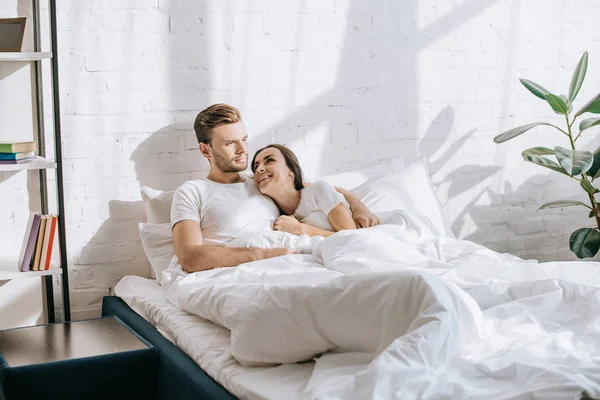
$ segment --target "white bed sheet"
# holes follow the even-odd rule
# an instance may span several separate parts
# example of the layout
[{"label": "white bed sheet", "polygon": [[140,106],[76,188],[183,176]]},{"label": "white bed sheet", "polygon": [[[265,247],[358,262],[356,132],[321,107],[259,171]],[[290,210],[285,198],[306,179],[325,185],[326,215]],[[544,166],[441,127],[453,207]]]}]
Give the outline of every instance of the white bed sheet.
[{"label": "white bed sheet", "polygon": [[160,333],[180,348],[189,356],[205,371],[234,395],[242,399],[299,399],[306,386],[314,367],[314,363],[290,364],[273,367],[243,367],[231,356],[230,331],[209,321],[175,307],[166,300],[164,289],[153,280],[134,276],[125,276],[115,287],[115,294],[120,297],[135,311],[158,329]]}]

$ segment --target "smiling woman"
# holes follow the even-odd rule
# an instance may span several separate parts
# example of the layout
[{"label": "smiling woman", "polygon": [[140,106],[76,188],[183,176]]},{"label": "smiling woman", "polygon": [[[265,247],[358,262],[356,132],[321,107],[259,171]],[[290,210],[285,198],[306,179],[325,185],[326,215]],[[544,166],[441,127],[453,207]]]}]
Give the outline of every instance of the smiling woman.
[{"label": "smiling woman", "polygon": [[301,168],[297,158],[291,150],[281,144],[271,144],[256,152],[251,163],[255,183],[261,193],[272,198],[283,215],[274,223],[274,229],[295,234],[306,234],[310,236],[320,235],[326,237],[340,230],[356,228],[349,206],[342,195],[334,188],[322,180],[309,185],[304,182]]}]

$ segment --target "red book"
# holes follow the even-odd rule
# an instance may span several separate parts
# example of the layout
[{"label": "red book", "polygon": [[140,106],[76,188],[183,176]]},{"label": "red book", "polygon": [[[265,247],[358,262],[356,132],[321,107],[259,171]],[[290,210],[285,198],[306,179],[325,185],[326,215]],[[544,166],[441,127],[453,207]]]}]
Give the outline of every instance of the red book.
[{"label": "red book", "polygon": [[46,258],[44,266],[45,271],[46,270],[50,269],[50,265],[52,252],[55,233],[57,225],[57,216],[51,216],[51,220],[50,233],[48,245]]}]

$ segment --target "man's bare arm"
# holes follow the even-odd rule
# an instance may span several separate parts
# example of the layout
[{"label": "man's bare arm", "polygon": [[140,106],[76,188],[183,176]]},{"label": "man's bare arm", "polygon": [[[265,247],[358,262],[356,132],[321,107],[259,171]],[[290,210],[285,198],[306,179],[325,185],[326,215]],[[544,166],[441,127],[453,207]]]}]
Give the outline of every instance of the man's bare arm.
[{"label": "man's bare arm", "polygon": [[375,226],[380,223],[379,218],[374,214],[360,201],[358,197],[349,191],[335,186],[335,190],[339,193],[343,195],[345,199],[348,203],[352,212],[353,218],[359,228],[365,228]]},{"label": "man's bare arm", "polygon": [[236,266],[246,262],[255,261],[294,253],[292,250],[284,248],[267,249],[255,248],[227,248],[202,244],[202,235],[198,222],[189,220],[184,220],[175,224],[172,233],[175,250],[178,260],[184,271],[189,273],[217,268]]}]

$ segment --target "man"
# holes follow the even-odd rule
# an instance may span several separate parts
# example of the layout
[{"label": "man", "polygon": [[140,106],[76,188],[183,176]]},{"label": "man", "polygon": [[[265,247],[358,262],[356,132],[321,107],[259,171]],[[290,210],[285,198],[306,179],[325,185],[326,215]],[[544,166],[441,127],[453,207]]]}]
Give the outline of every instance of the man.
[{"label": "man", "polygon": [[[247,262],[275,257],[293,253],[291,249],[281,248],[268,249],[256,248],[224,248],[226,244],[240,233],[271,230],[275,221],[279,216],[279,211],[271,199],[260,194],[252,179],[239,174],[247,168],[248,160],[246,131],[238,110],[228,104],[214,104],[199,113],[194,123],[194,128],[199,144],[199,152],[210,161],[210,170],[206,179],[189,181],[180,186],[174,195],[171,212],[171,223],[175,253],[184,272],[193,272],[217,268],[234,266]],[[346,198],[353,212],[353,216],[359,227],[368,227],[379,224],[378,219],[352,194],[342,189],[337,189]]]}]

